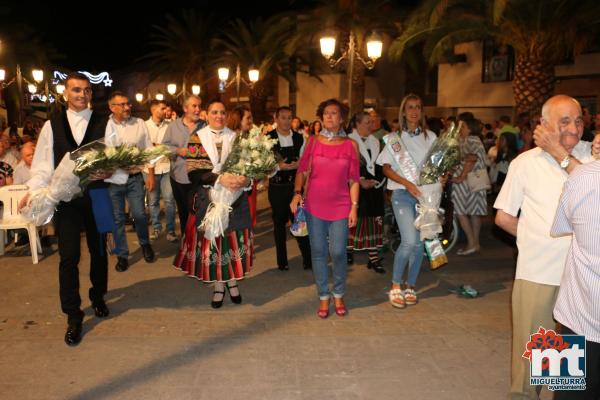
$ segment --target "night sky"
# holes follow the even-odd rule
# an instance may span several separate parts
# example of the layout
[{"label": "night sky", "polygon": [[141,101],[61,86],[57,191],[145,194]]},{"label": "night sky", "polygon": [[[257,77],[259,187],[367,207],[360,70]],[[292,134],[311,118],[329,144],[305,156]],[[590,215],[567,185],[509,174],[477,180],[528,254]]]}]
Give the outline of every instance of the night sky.
[{"label": "night sky", "polygon": [[[140,4],[126,1],[82,1],[78,2],[49,0],[45,1],[10,1],[0,2],[0,40],[7,29],[21,29],[24,25],[33,28],[42,38],[44,42],[54,46],[63,57],[55,61],[57,65],[72,69],[84,68],[91,71],[114,70],[131,64],[148,51],[147,42],[153,24],[164,24],[166,14],[179,16],[184,9],[195,9],[199,12],[215,13],[227,17],[238,17],[252,19],[260,15],[265,16],[289,9],[301,9],[309,2],[288,0],[229,2],[221,0],[215,1],[198,0],[194,1],[162,0],[151,0]],[[3,57],[0,52],[0,65]],[[3,45],[8,45],[5,39]]]}]

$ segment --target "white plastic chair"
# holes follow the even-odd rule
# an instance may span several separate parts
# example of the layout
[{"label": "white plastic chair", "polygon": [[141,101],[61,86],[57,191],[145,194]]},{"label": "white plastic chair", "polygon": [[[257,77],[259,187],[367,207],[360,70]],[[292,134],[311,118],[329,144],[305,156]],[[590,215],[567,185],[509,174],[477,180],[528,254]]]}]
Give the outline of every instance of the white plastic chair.
[{"label": "white plastic chair", "polygon": [[38,236],[37,227],[32,223],[24,219],[18,212],[18,203],[28,193],[28,187],[25,185],[9,185],[0,187],[0,201],[3,205],[2,210],[2,215],[0,219],[0,255],[4,255],[5,248],[5,240],[6,230],[11,229],[27,229],[29,238],[33,264],[38,264],[38,252],[42,253],[41,243]]}]

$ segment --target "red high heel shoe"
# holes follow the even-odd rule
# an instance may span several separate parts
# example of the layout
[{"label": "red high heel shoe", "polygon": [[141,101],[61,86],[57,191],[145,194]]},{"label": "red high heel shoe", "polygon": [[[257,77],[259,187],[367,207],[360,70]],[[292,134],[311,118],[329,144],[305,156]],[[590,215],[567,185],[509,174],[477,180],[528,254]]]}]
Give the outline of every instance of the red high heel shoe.
[{"label": "red high heel shoe", "polygon": [[339,304],[335,304],[335,311],[338,316],[342,317],[347,315],[348,311],[342,299],[341,298],[339,299],[340,303]]},{"label": "red high heel shoe", "polygon": [[321,309],[320,307],[317,313],[318,316],[323,319],[327,318],[329,314],[329,307],[330,301],[328,298],[327,303],[327,309]]}]

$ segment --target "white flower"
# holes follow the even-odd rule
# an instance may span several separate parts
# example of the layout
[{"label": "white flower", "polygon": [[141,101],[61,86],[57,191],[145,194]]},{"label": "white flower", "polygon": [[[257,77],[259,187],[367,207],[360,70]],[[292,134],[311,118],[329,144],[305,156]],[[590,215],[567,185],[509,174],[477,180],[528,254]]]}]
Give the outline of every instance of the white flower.
[{"label": "white flower", "polygon": [[117,150],[113,147],[107,147],[105,150],[105,154],[107,158],[112,158],[116,156],[117,154]]}]

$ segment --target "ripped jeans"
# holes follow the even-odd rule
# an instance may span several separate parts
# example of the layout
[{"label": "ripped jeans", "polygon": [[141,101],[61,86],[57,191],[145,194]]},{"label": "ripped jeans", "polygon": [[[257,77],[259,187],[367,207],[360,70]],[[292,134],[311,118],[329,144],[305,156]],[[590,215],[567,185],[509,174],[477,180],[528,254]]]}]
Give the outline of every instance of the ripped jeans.
[{"label": "ripped jeans", "polygon": [[[401,242],[396,250],[394,259],[392,281],[395,284],[400,284],[405,282],[410,286],[415,286],[420,270],[423,257],[424,243],[420,239],[420,232],[415,228],[414,223],[416,216],[415,206],[418,201],[409,192],[403,189],[398,189],[393,191],[391,201],[394,214],[399,230],[401,237]],[[408,275],[406,281],[403,280],[404,271],[408,263]]]}]

